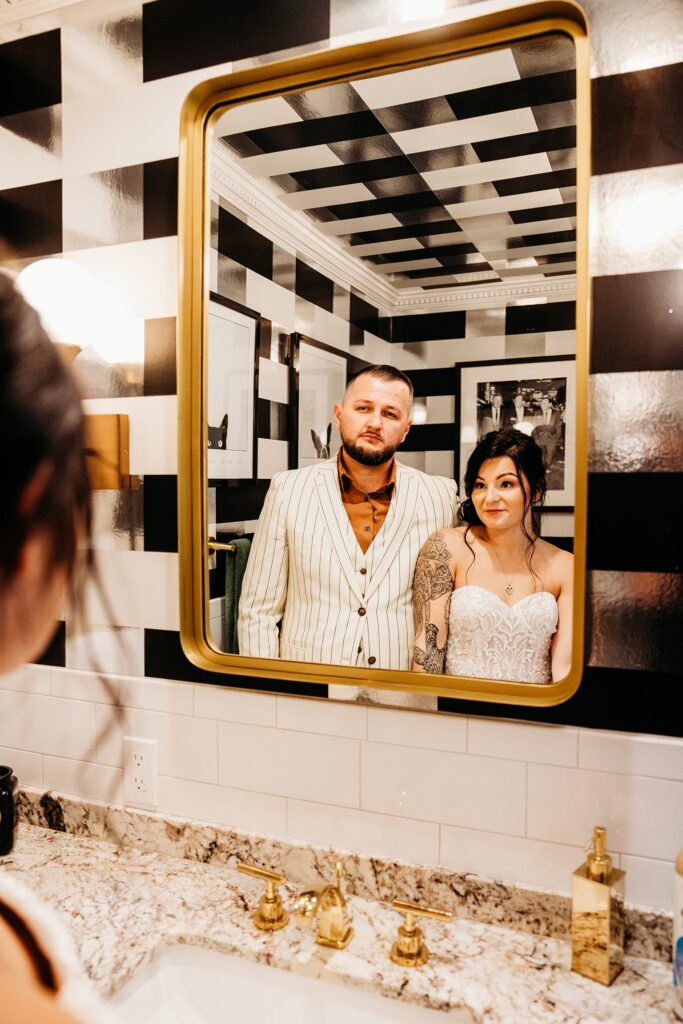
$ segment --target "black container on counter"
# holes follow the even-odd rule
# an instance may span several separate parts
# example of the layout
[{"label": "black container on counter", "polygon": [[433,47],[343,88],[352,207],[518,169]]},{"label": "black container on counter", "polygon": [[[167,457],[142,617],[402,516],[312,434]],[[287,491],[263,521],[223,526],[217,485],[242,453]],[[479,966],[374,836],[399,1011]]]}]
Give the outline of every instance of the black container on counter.
[{"label": "black container on counter", "polygon": [[0,765],[0,856],[4,856],[10,853],[13,848],[18,809],[18,781],[11,767]]}]

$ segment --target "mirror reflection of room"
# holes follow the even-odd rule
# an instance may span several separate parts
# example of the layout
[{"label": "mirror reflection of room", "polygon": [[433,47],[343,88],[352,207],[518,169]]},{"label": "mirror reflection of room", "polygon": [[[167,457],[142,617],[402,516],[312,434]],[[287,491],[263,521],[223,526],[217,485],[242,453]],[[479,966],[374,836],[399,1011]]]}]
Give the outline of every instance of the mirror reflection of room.
[{"label": "mirror reflection of room", "polygon": [[428,66],[272,98],[222,111],[213,128],[210,291],[207,380],[210,606],[206,625],[218,650],[254,657],[543,683],[565,677],[570,659],[575,412],[576,129],[574,53],[571,39],[554,34]]}]

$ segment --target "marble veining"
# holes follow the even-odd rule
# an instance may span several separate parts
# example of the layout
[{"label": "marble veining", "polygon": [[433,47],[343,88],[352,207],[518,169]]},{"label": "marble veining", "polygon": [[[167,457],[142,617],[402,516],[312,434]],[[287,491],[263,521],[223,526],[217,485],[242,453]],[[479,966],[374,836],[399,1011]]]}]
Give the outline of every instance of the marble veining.
[{"label": "marble veining", "polygon": [[[302,888],[334,880],[336,859],[343,859],[349,893],[368,900],[389,902],[396,897],[451,910],[456,917],[479,923],[502,926],[539,937],[569,940],[571,929],[571,902],[568,896],[533,887],[526,887],[442,868],[384,860],[380,858],[209,825],[43,791],[27,789],[20,792],[19,817],[26,822],[83,837],[108,840],[121,846],[190,860],[233,867],[242,860],[285,873],[291,884]],[[671,962],[672,922],[670,915],[627,905],[625,909],[625,949],[629,955]]]},{"label": "marble veining", "polygon": [[[208,863],[29,825],[20,823],[14,852],[0,863],[0,869],[13,873],[58,911],[72,932],[88,974],[103,996],[111,995],[166,946],[181,943],[199,945],[307,975],[370,990],[397,999],[447,1011],[458,1009],[469,1013],[473,1024],[590,1024],[598,1022],[652,1024],[669,1023],[670,972],[667,964],[628,956],[624,971],[609,989],[569,972],[570,946],[566,942],[457,917],[451,925],[425,922],[425,934],[433,957],[426,966],[411,971],[394,965],[386,956],[401,917],[389,908],[359,896],[348,897],[356,934],[349,948],[339,952],[315,946],[313,931],[292,924],[272,935],[255,931],[248,912],[257,904],[262,885],[217,862]],[[288,903],[298,886],[286,885],[282,895]]]}]

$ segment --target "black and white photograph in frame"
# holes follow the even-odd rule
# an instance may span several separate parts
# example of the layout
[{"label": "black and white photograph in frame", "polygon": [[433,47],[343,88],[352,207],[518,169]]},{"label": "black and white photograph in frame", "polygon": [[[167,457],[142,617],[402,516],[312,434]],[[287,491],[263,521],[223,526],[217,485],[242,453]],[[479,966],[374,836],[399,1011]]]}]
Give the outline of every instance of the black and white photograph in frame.
[{"label": "black and white photograph in frame", "polygon": [[292,337],[292,357],[296,414],[296,442],[293,446],[291,468],[301,468],[335,456],[340,446],[339,432],[334,425],[333,406],[342,401],[347,382],[348,368],[347,358],[344,354],[312,339],[294,333]]},{"label": "black and white photograph in frame", "polygon": [[490,431],[513,427],[532,437],[541,450],[546,471],[547,489],[545,504],[548,508],[570,510],[574,503],[576,399],[575,392],[575,361],[573,357],[558,356],[541,359],[531,358],[458,364],[456,401],[458,429],[455,458],[456,474],[462,494],[464,490],[463,478],[467,460],[476,444]]},{"label": "black and white photograph in frame", "polygon": [[208,477],[213,480],[226,479],[253,479],[256,475],[256,450],[254,434],[258,314],[239,309],[220,296],[211,293],[208,312],[207,405],[208,431]]}]

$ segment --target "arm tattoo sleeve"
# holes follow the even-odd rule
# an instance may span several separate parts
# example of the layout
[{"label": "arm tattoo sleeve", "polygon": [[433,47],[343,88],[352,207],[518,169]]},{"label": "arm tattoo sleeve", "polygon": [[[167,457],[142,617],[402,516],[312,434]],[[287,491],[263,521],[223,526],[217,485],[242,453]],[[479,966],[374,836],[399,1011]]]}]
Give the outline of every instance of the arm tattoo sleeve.
[{"label": "arm tattoo sleeve", "polygon": [[420,635],[424,626],[425,636],[425,651],[416,644],[414,648],[414,661],[429,673],[435,674],[443,672],[445,660],[445,643],[443,648],[437,647],[438,626],[430,621],[431,603],[441,597],[453,593],[454,581],[450,568],[450,552],[442,534],[437,533],[427,541],[419,555],[416,567],[413,589],[415,628],[416,637]]}]

